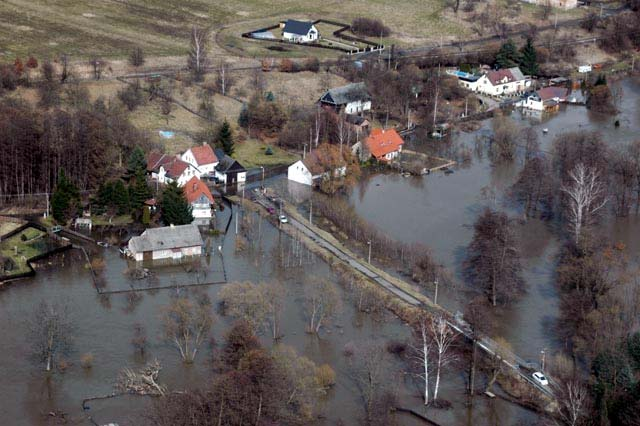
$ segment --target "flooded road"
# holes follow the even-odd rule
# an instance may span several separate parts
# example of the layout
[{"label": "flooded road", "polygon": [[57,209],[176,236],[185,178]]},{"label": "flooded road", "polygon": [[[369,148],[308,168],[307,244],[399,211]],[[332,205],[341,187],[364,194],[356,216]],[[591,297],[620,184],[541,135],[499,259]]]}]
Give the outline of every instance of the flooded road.
[{"label": "flooded road", "polygon": [[[474,154],[470,165],[459,165],[453,174],[447,175],[441,172],[426,176],[405,178],[397,174],[377,174],[362,180],[349,197],[359,214],[392,237],[405,242],[420,242],[429,247],[438,261],[454,272],[457,279],[455,288],[439,288],[439,302],[453,311],[461,310],[475,293],[465,284],[461,272],[466,248],[473,235],[472,226],[480,212],[488,206],[504,210],[513,218],[522,219],[522,212],[505,201],[505,192],[513,183],[521,167],[521,162],[493,167],[486,155],[478,155],[475,148],[477,137],[491,131],[491,123],[486,121],[478,131],[470,133],[456,133],[452,135],[454,142],[470,149]],[[555,258],[562,243],[558,238],[558,221],[529,220],[525,222],[518,221],[516,226],[527,292],[519,301],[507,308],[498,310],[499,323],[504,325],[496,333],[506,338],[523,358],[538,362],[542,350],[557,350],[563,345],[554,338],[552,328],[558,316],[558,299],[554,283]],[[623,145],[638,139],[640,132],[640,82],[626,78],[613,86],[623,89],[618,109],[622,112],[616,116],[601,116],[588,112],[584,107],[565,106],[556,114],[542,118],[528,117],[516,111],[511,115],[520,127],[531,126],[538,134],[541,151],[549,151],[555,137],[565,132],[587,130],[600,132],[609,145]],[[633,257],[640,253],[640,221],[637,217],[617,218],[607,215],[602,232],[615,241],[624,241]],[[416,150],[425,149],[424,144],[435,143],[428,140],[423,142],[415,141],[410,144]],[[614,125],[616,119],[620,121],[619,128]]]}]

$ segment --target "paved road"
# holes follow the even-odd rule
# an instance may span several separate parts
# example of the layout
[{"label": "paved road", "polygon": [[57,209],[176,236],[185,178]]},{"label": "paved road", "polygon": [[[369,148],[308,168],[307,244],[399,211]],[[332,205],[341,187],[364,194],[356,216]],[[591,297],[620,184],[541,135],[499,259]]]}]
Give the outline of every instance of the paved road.
[{"label": "paved road", "polygon": [[[377,283],[410,305],[433,311],[436,309],[432,308],[379,275],[368,263],[344,251],[323,237],[305,222],[289,217],[288,224],[281,224],[281,226],[291,226],[331,253],[339,259]],[[531,377],[531,371],[520,369],[528,363],[514,353],[507,353],[503,362],[521,377],[547,396],[555,398],[554,394],[550,386],[542,386]],[[471,341],[473,335],[468,325],[460,317],[449,314],[450,318],[447,322],[452,328]],[[498,346],[490,337],[481,337],[478,342],[478,346],[493,357],[496,353],[504,353],[504,350],[497,350]],[[264,197],[260,196],[254,201],[267,209],[272,208],[278,211],[278,206]]]}]

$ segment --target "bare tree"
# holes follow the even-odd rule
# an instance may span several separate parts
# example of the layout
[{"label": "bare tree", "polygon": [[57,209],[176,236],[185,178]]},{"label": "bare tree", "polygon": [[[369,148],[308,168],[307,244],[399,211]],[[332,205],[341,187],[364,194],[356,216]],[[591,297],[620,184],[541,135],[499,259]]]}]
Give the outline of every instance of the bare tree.
[{"label": "bare tree", "polygon": [[90,62],[91,67],[92,66],[94,78],[96,80],[100,80],[104,69],[105,63],[106,62],[101,59],[96,57],[97,58],[93,58]]},{"label": "bare tree", "polygon": [[574,241],[577,245],[579,241],[584,227],[590,225],[595,219],[597,214],[606,204],[608,200],[605,193],[605,188],[600,181],[599,173],[593,168],[588,168],[582,163],[578,163],[569,173],[569,183],[561,187],[561,191],[566,194],[567,198],[566,203],[566,211],[570,229],[574,237]]},{"label": "bare tree", "polygon": [[235,82],[230,72],[230,66],[228,63],[223,61],[219,65],[217,69],[217,85],[220,92],[224,97],[227,93]]},{"label": "bare tree", "polygon": [[68,55],[64,54],[60,57],[61,68],[62,67],[60,75],[60,81],[61,83],[65,83],[67,81],[71,74],[69,59]]},{"label": "bare tree", "polygon": [[430,360],[432,355],[431,353],[434,343],[429,333],[429,326],[426,319],[422,319],[415,331],[416,338],[415,339],[416,343],[412,347],[412,353],[411,358],[413,362],[417,367],[416,372],[413,374],[422,381],[423,396],[424,404],[427,405],[430,403],[430,387],[429,380],[431,372],[430,371]]},{"label": "bare tree", "polygon": [[449,325],[444,317],[440,315],[431,319],[431,332],[434,344],[433,347],[435,351],[435,363],[436,375],[434,387],[433,399],[434,403],[437,400],[441,376],[441,369],[456,359],[455,354],[451,351],[451,347],[455,340],[456,335]]},{"label": "bare tree", "polygon": [[559,407],[558,412],[564,424],[568,426],[577,426],[583,424],[583,422],[588,413],[588,389],[583,384],[576,380],[569,380],[562,384],[562,387],[559,398]]},{"label": "bare tree", "polygon": [[269,330],[274,340],[281,337],[279,325],[280,316],[283,306],[285,288],[280,282],[255,284],[248,282],[243,283],[234,283],[225,287],[220,293],[219,296],[224,308],[226,314],[242,319],[249,323],[254,329],[264,331]]},{"label": "bare tree", "polygon": [[142,66],[145,62],[145,58],[144,53],[141,47],[135,47],[131,52],[129,58],[129,63],[136,68]]},{"label": "bare tree", "polygon": [[193,26],[190,35],[190,49],[188,59],[188,67],[191,71],[195,80],[197,81],[201,81],[206,71],[206,68],[208,64],[207,53],[208,32],[204,29]]},{"label": "bare tree", "polygon": [[177,298],[166,308],[163,317],[164,334],[166,339],[174,345],[179,351],[184,362],[189,363],[193,362],[201,345],[206,339],[213,324],[213,316],[211,308],[211,303],[208,297],[202,296],[195,304],[192,300],[183,297]]},{"label": "bare tree", "polygon": [[64,305],[53,304],[42,301],[34,311],[30,328],[31,337],[34,353],[40,361],[45,364],[45,371],[51,371],[56,358],[60,354],[66,352],[70,347],[73,328],[68,312],[68,308]]},{"label": "bare tree", "polygon": [[322,326],[324,320],[335,312],[339,304],[339,298],[334,283],[324,279],[313,277],[308,283],[304,306],[307,317],[309,322],[307,328],[307,332],[317,334]]},{"label": "bare tree", "polygon": [[350,357],[350,373],[359,391],[364,403],[366,419],[367,423],[371,424],[374,420],[376,413],[376,407],[377,403],[385,394],[386,383],[388,383],[388,370],[385,364],[385,349],[373,343],[367,343],[356,350]]},{"label": "bare tree", "polygon": [[167,390],[165,386],[161,385],[157,382],[158,376],[161,369],[160,362],[157,360],[149,363],[143,368],[138,371],[134,371],[129,368],[124,368],[120,373],[116,385],[116,389],[123,393],[157,396],[162,396],[166,394]]}]

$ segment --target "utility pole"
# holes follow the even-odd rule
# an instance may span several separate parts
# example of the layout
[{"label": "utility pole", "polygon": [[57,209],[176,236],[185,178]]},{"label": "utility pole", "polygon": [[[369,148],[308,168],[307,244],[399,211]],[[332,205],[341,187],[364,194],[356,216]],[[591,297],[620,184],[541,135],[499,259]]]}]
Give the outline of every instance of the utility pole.
[{"label": "utility pole", "polygon": [[262,179],[261,188],[264,189],[265,172],[265,170],[264,166],[260,166],[260,167],[262,171]]},{"label": "utility pole", "polygon": [[544,372],[545,368],[545,349],[542,349],[541,352],[541,371]]},{"label": "utility pole", "polygon": [[309,218],[310,225],[312,225],[312,210],[313,206],[312,203],[312,199],[310,199],[310,203]]},{"label": "utility pole", "polygon": [[437,277],[436,277],[434,282],[435,286],[434,303],[435,304],[437,304],[438,294],[438,288],[439,282]]},{"label": "utility pole", "polygon": [[371,264],[371,244],[372,246],[371,240],[368,240],[368,263]]},{"label": "utility pole", "polygon": [[239,211],[236,211],[235,224],[235,233],[237,236],[238,232],[238,219]]}]

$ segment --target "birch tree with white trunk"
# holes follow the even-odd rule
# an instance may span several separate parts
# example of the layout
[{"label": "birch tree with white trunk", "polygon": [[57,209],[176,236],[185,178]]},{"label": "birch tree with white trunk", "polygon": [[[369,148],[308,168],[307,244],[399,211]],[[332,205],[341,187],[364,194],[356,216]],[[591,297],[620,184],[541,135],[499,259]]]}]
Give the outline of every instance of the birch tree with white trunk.
[{"label": "birch tree with white trunk", "polygon": [[308,284],[308,289],[305,295],[304,304],[305,312],[309,322],[307,328],[308,333],[317,334],[328,317],[334,314],[338,308],[340,300],[335,286],[330,281],[313,277]]},{"label": "birch tree with white trunk", "polygon": [[436,375],[433,396],[433,401],[437,401],[441,377],[442,368],[455,360],[455,354],[450,350],[455,340],[456,335],[443,316],[432,317],[430,326],[433,342],[433,346],[435,353],[435,373]]},{"label": "birch tree with white trunk", "polygon": [[65,353],[71,347],[71,338],[73,330],[73,326],[69,316],[67,306],[42,301],[35,310],[33,314],[30,328],[30,332],[34,354],[45,364],[45,371],[50,372],[53,368],[56,358],[61,354]]},{"label": "birch tree with white trunk", "polygon": [[434,344],[433,340],[429,333],[429,326],[426,319],[423,319],[420,323],[416,332],[416,341],[412,348],[411,359],[416,366],[417,367],[413,375],[422,381],[424,405],[428,405],[430,402],[430,387],[429,380],[431,372],[430,371],[430,359],[432,355],[432,351]]},{"label": "birch tree with white trunk", "polygon": [[207,50],[208,32],[204,29],[193,26],[190,35],[190,48],[188,58],[188,67],[191,71],[196,81],[201,81],[206,69],[208,60],[207,57]]},{"label": "birch tree with white trunk", "polygon": [[587,167],[582,163],[578,163],[569,173],[569,182],[561,187],[561,191],[566,194],[567,198],[566,203],[566,213],[568,218],[570,231],[572,232],[575,244],[578,244],[584,228],[592,223],[595,219],[600,211],[606,204],[608,200],[606,196],[605,187],[601,181],[599,174],[595,169]]},{"label": "birch tree with white trunk", "polygon": [[563,384],[559,399],[559,407],[558,411],[563,423],[568,426],[576,426],[581,425],[588,412],[587,408],[588,400],[588,391],[586,387],[576,380],[570,380]]}]

